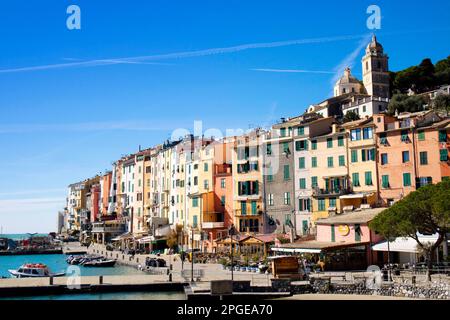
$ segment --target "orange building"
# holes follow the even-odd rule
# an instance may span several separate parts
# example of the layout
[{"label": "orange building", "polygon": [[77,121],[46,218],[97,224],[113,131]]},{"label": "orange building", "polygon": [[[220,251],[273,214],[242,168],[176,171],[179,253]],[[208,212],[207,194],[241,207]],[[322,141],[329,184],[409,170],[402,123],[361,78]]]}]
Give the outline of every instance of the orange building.
[{"label": "orange building", "polygon": [[100,181],[100,193],[101,191],[100,198],[101,205],[100,209],[99,207],[101,216],[105,216],[108,215],[108,210],[110,193],[112,181],[112,172],[110,171],[101,176]]},{"label": "orange building", "polygon": [[423,185],[440,182],[443,177],[450,176],[450,170],[448,160],[448,135],[450,119],[443,120],[430,110],[411,114],[402,114],[395,118],[384,115],[374,115],[374,122],[377,127],[378,165],[378,174],[381,202],[388,205],[402,198]]}]

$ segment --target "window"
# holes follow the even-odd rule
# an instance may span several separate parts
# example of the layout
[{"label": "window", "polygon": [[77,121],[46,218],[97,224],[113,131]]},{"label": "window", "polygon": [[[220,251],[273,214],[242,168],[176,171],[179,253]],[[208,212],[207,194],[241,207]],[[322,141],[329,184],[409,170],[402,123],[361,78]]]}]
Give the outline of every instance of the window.
[{"label": "window", "polygon": [[317,167],[317,157],[312,157],[312,167],[315,168]]},{"label": "window", "polygon": [[366,105],[363,105],[363,112],[366,112]]},{"label": "window", "polygon": [[289,165],[284,165],[284,180],[289,180],[290,178],[290,170]]},{"label": "window", "polygon": [[241,202],[241,214],[244,215],[247,213],[247,209],[246,202]]},{"label": "window", "polygon": [[335,226],[333,224],[329,227],[331,227],[331,242],[335,242]]},{"label": "window", "polygon": [[404,187],[408,187],[411,186],[411,174],[409,173],[404,173],[403,176],[403,185]]},{"label": "window", "polygon": [[357,150],[351,150],[351,162],[354,163],[358,162]]},{"label": "window", "polygon": [[363,128],[363,139],[367,140],[368,139],[372,139],[373,137],[373,128],[369,127],[365,128]]},{"label": "window", "polygon": [[268,143],[266,147],[266,151],[267,155],[271,155],[272,153],[272,147],[271,143]]},{"label": "window", "polygon": [[420,165],[427,165],[428,163],[428,161],[427,152],[420,152],[419,157],[420,155]]},{"label": "window", "polygon": [[291,201],[290,203],[290,192],[285,192],[284,195],[284,205],[290,205]]},{"label": "window", "polygon": [[268,182],[272,182],[273,180],[273,178],[272,167],[269,167],[267,171],[268,171],[267,174],[267,180]]},{"label": "window", "polygon": [[387,175],[382,175],[382,188],[389,188],[389,176]]},{"label": "window", "polygon": [[441,149],[440,152],[440,161],[448,161],[448,153],[447,149]]},{"label": "window", "polygon": [[280,128],[280,136],[282,137],[286,137],[286,128]]},{"label": "window", "polygon": [[425,186],[429,184],[432,184],[432,177],[418,177],[420,178],[416,179],[417,188],[419,188],[423,186]]},{"label": "window", "polygon": [[305,167],[305,159],[304,157],[300,157],[299,160],[299,169],[304,169]]},{"label": "window", "polygon": [[386,145],[388,144],[387,139],[386,133],[380,133],[380,144],[382,145]]},{"label": "window", "polygon": [[283,142],[282,145],[282,149],[284,153],[288,154],[290,151],[289,147],[289,143],[287,142]]},{"label": "window", "polygon": [[356,242],[360,242],[361,240],[361,228],[359,224],[355,224],[355,240]]},{"label": "window", "polygon": [[375,159],[375,149],[370,149],[366,150],[361,150],[362,160],[363,162],[368,161],[374,161]]},{"label": "window", "polygon": [[208,163],[204,163],[204,171],[207,172],[208,170]]},{"label": "window", "polygon": [[198,216],[197,215],[193,215],[193,227],[196,228],[198,223]]},{"label": "window", "polygon": [[318,199],[318,211],[325,211],[325,199]]},{"label": "window", "polygon": [[350,134],[351,141],[354,141],[361,140],[361,129],[353,129],[355,130],[351,130],[351,136]]},{"label": "window", "polygon": [[401,141],[404,142],[408,142],[409,140],[408,135],[408,131],[406,130],[402,130],[401,133]]},{"label": "window", "polygon": [[302,141],[297,141],[295,142],[296,150],[297,151],[304,151],[308,149],[307,142],[307,140],[300,140]]},{"label": "window", "polygon": [[204,189],[209,189],[209,181],[208,180],[204,180]]},{"label": "window", "polygon": [[318,186],[317,176],[313,176],[312,178],[311,176],[311,187],[314,188]]},{"label": "window", "polygon": [[345,166],[345,157],[344,155],[340,155],[339,158],[339,166]]},{"label": "window", "polygon": [[330,198],[329,201],[329,207],[336,208],[336,198]]},{"label": "window", "polygon": [[423,130],[419,131],[418,132],[418,140],[421,141],[425,140],[425,134]]},{"label": "window", "polygon": [[255,215],[257,214],[257,203],[256,201],[252,201],[251,204],[252,214]]},{"label": "window", "polygon": [[338,145],[339,147],[344,146],[344,136],[338,136]]},{"label": "window", "polygon": [[306,211],[310,212],[311,210],[311,203],[310,199],[299,199],[299,203],[298,201],[299,207],[299,211]]},{"label": "window", "polygon": [[225,178],[222,178],[221,181],[221,188],[225,188],[226,186],[226,182]]},{"label": "window", "polygon": [[354,188],[355,187],[359,187],[360,185],[359,177],[359,173],[352,173],[352,179]]},{"label": "window", "polygon": [[298,130],[297,134],[300,136],[303,136],[304,134],[304,128],[302,125],[301,127],[298,127],[297,132]]},{"label": "window", "polygon": [[306,179],[304,178],[300,178],[299,181],[299,188],[302,189],[306,189]]},{"label": "window", "polygon": [[192,199],[192,207],[198,207],[198,198],[196,197]]},{"label": "window", "polygon": [[332,168],[333,166],[333,157],[329,157],[328,156],[327,161],[328,168]]},{"label": "window", "polygon": [[370,172],[365,172],[365,185],[369,186],[373,184],[372,179],[372,172],[368,171]]},{"label": "window", "polygon": [[312,140],[311,143],[311,149],[313,150],[317,150],[317,140]]},{"label": "window", "polygon": [[403,151],[402,154],[402,162],[405,163],[409,162],[410,158],[409,160],[409,151]]},{"label": "window", "polygon": [[273,198],[273,194],[268,194],[268,204],[269,206],[273,206],[274,204]]},{"label": "window", "polygon": [[327,148],[332,148],[333,146],[333,139],[331,138],[327,138]]},{"label": "window", "polygon": [[447,142],[447,134],[445,130],[440,130],[439,133],[439,142]]},{"label": "window", "polygon": [[198,185],[198,178],[196,175],[194,178],[194,186]]},{"label": "window", "polygon": [[388,164],[388,154],[384,153],[382,154],[381,155],[381,165],[385,165]]}]

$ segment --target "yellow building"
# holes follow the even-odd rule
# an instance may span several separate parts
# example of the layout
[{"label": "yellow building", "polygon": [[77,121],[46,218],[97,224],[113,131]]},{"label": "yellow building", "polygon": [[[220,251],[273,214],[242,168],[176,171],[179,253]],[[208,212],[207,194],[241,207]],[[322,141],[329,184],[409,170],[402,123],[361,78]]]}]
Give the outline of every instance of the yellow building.
[{"label": "yellow building", "polygon": [[312,221],[314,222],[318,219],[328,217],[330,213],[339,212],[343,209],[338,197],[350,193],[350,185],[348,175],[347,142],[345,130],[333,123],[331,133],[315,137],[310,139],[311,170],[312,204]]},{"label": "yellow building", "polygon": [[345,128],[348,141],[349,177],[351,182],[352,194],[341,196],[342,205],[350,210],[350,207],[358,208],[362,205],[373,205],[377,202],[378,184],[377,173],[376,152],[375,125],[372,116],[369,118],[355,121],[343,124],[343,128]]},{"label": "yellow building", "polygon": [[237,137],[233,151],[232,167],[233,177],[234,205],[234,223],[236,227],[240,232],[253,233],[264,233],[264,219],[263,215],[264,211],[263,192],[263,156],[260,148],[262,144],[263,136],[263,132],[257,129],[247,134]]}]

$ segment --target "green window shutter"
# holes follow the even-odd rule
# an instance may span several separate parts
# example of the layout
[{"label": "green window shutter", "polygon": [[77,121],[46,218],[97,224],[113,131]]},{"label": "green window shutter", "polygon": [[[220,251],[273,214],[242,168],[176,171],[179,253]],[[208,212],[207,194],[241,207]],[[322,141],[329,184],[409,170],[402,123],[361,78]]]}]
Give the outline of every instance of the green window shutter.
[{"label": "green window shutter", "polygon": [[330,198],[329,201],[329,207],[336,207],[336,198]]},{"label": "green window shutter", "polygon": [[327,138],[327,148],[332,148],[333,146],[333,142],[332,138]]},{"label": "green window shutter", "polygon": [[287,153],[289,150],[289,143],[287,142],[283,142],[282,146],[283,148],[283,152]]},{"label": "green window shutter", "polygon": [[303,211],[304,210],[303,203],[303,199],[299,199],[298,203],[299,211]]},{"label": "green window shutter", "polygon": [[419,131],[418,134],[418,140],[421,141],[425,140],[425,135],[424,131]]},{"label": "green window shutter", "polygon": [[439,142],[446,142],[447,140],[447,134],[445,130],[441,130],[440,132],[439,130]]},{"label": "green window shutter", "polygon": [[365,172],[365,184],[368,185],[372,185],[372,172],[368,171],[370,172]]},{"label": "green window shutter", "polygon": [[306,179],[304,178],[300,178],[299,181],[299,188],[302,189],[306,189]]},{"label": "green window shutter", "polygon": [[422,165],[426,165],[428,164],[427,153],[428,152],[420,152],[420,164]]},{"label": "green window shutter", "polygon": [[341,155],[339,157],[339,166],[345,166],[345,156]]},{"label": "green window shutter", "polygon": [[198,223],[198,219],[197,215],[194,215],[193,218],[193,227],[196,228]]},{"label": "green window shutter", "polygon": [[285,137],[286,135],[286,128],[280,128],[280,135],[281,137]]},{"label": "green window shutter", "polygon": [[359,174],[357,173],[352,173],[352,178],[353,186],[357,187],[360,186],[359,178]]},{"label": "green window shutter", "polygon": [[409,173],[404,173],[403,176],[403,184],[405,187],[410,186],[411,186],[411,174]]},{"label": "green window shutter", "polygon": [[315,168],[317,167],[317,157],[312,157],[312,167]]},{"label": "green window shutter", "polygon": [[306,140],[304,140],[304,146],[305,150],[308,150],[308,141]]},{"label": "green window shutter", "polygon": [[331,225],[331,242],[335,242],[335,226],[333,225]]},{"label": "green window shutter", "polygon": [[251,205],[252,209],[252,214],[255,215],[257,214],[257,203],[256,201],[252,201]]},{"label": "green window shutter", "polygon": [[304,127],[298,127],[298,135],[300,136],[304,135]]},{"label": "green window shutter", "polygon": [[241,202],[241,214],[244,215],[247,213],[246,210],[247,212],[246,208],[247,210],[246,206],[246,202]]},{"label": "green window shutter", "polygon": [[327,160],[328,168],[334,167],[333,166],[333,157],[328,157]]},{"label": "green window shutter", "polygon": [[311,178],[311,187],[314,188],[318,186],[317,177],[318,176],[314,176],[312,177]]},{"label": "green window shutter", "polygon": [[318,199],[318,211],[325,211],[325,199]]},{"label": "green window shutter", "polygon": [[288,180],[290,178],[289,165],[284,165],[284,180]]},{"label": "green window shutter", "polygon": [[354,163],[358,162],[358,159],[357,150],[351,150],[351,162]]},{"label": "green window shutter", "polygon": [[446,149],[441,149],[440,152],[440,161],[447,161],[448,159],[448,150]]},{"label": "green window shutter", "polygon": [[300,157],[299,160],[299,169],[304,169],[305,167],[305,159],[304,157]]},{"label": "green window shutter", "polygon": [[225,196],[221,196],[221,205],[224,206],[225,206]]},{"label": "green window shutter", "polygon": [[311,141],[312,149],[313,150],[317,150],[317,140],[313,140]]},{"label": "green window shutter", "polygon": [[389,188],[389,176],[387,175],[383,175],[382,178],[382,187],[386,189],[387,188]]},{"label": "green window shutter", "polygon": [[344,146],[344,138],[343,136],[339,136],[338,139],[338,145],[339,147]]}]

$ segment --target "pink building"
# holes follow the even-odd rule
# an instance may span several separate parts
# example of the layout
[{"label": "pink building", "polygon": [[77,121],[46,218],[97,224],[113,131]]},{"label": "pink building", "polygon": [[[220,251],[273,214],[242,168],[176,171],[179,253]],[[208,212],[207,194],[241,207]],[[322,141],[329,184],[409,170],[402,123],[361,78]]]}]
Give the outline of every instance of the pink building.
[{"label": "pink building", "polygon": [[373,245],[384,239],[369,229],[368,224],[377,214],[384,210],[384,208],[377,208],[359,211],[355,211],[349,214],[337,215],[327,218],[317,220],[316,224],[317,230],[316,239],[314,240],[296,242],[281,245],[277,248],[273,248],[272,251],[306,254],[312,255],[315,262],[320,260],[325,262],[325,270],[364,270],[370,265],[380,265],[384,263],[386,257],[383,252],[375,252],[371,249]]}]

